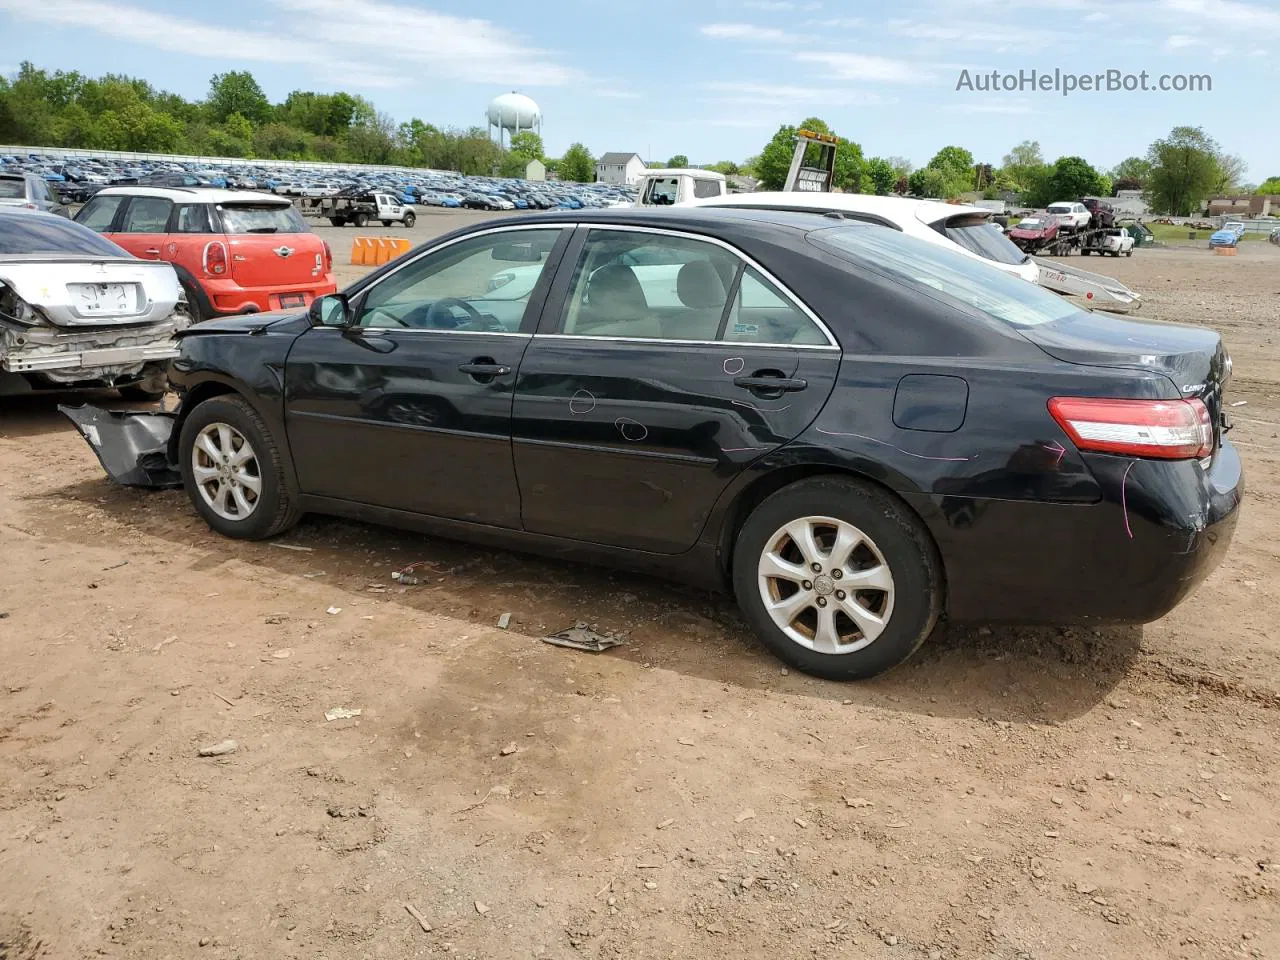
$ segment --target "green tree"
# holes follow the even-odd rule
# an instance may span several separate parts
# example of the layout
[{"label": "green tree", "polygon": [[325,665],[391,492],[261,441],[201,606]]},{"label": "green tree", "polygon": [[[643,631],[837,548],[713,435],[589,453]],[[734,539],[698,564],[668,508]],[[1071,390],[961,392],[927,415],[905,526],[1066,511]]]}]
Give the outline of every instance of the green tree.
[{"label": "green tree", "polygon": [[908,177],[914,169],[913,164],[907,158],[899,156],[891,156],[886,158],[887,162],[891,165],[898,177]]},{"label": "green tree", "polygon": [[223,123],[233,114],[239,114],[256,123],[262,123],[270,118],[272,111],[271,104],[252,74],[247,71],[231,71],[226,73],[214,75],[211,80],[209,95],[206,101],[210,116],[215,122]]},{"label": "green tree", "polygon": [[545,150],[541,136],[535,132],[530,130],[516,132],[510,139],[509,148],[510,152],[523,157],[527,160],[537,159],[542,160]]},{"label": "green tree", "polygon": [[878,157],[874,157],[867,160],[864,166],[864,192],[885,196],[892,192],[898,178],[898,174],[890,160]]},{"label": "green tree", "polygon": [[1155,141],[1148,150],[1147,158],[1152,167],[1143,194],[1154,211],[1177,216],[1188,216],[1202,209],[1205,198],[1209,195],[1220,173],[1218,144],[1199,127],[1180,126],[1173,129],[1168,137]]},{"label": "green tree", "polygon": [[971,152],[963,148],[955,146],[947,146],[938,151],[928,163],[928,167],[942,172],[949,181],[968,181],[974,166],[974,160]]},{"label": "green tree", "polygon": [[1241,157],[1220,152],[1216,158],[1217,167],[1215,179],[1212,189],[1213,194],[1223,194],[1237,192],[1247,165]]},{"label": "green tree", "polygon": [[1089,195],[1109,195],[1109,185],[1093,167],[1080,157],[1061,157],[1050,166],[1032,191],[1023,195],[1024,202],[1031,206],[1042,207],[1054,202],[1073,201]]},{"label": "green tree", "polygon": [[[748,161],[753,173],[760,181],[763,190],[778,190],[783,188],[795,151],[797,128],[837,136],[822,119],[810,117],[804,120],[799,126],[782,125],[754,161]],[[837,148],[833,178],[833,187],[857,193],[862,183],[863,163],[861,147],[855,142],[842,139]],[[811,144],[805,153],[804,163],[810,166],[817,165],[821,154],[821,147]]]},{"label": "green tree", "polygon": [[997,181],[1001,176],[1012,191],[1025,195],[1034,192],[1045,172],[1046,166],[1038,141],[1022,141],[1003,157]]},{"label": "green tree", "polygon": [[588,149],[582,143],[574,143],[565,152],[558,165],[558,176],[563,180],[587,183],[594,181],[595,167],[595,161]]},{"label": "green tree", "polygon": [[[1151,172],[1151,164],[1146,158],[1134,156],[1122,161],[1111,170],[1111,175],[1119,189],[1140,189]],[[1136,181],[1137,187],[1118,187],[1119,181]]]},{"label": "green tree", "polygon": [[737,175],[742,172],[742,168],[736,162],[725,160],[727,161],[719,161],[706,167],[709,170],[720,173],[726,176]]},{"label": "green tree", "polygon": [[499,165],[499,176],[509,178],[524,178],[528,164],[532,159],[522,154],[507,151],[503,155]]},{"label": "green tree", "polygon": [[1264,181],[1257,187],[1255,192],[1260,195],[1280,195],[1280,176],[1273,176]]},{"label": "green tree", "polygon": [[254,152],[259,156],[284,159],[302,159],[310,155],[310,149],[314,142],[312,136],[306,131],[285,123],[269,123],[257,129],[252,138]]},{"label": "green tree", "polygon": [[665,165],[670,168],[686,168],[690,166],[690,162],[688,156],[681,154],[670,157]]},{"label": "green tree", "polygon": [[907,179],[909,192],[914,196],[929,198],[944,198],[948,196],[949,184],[947,176],[942,170],[934,167],[927,166],[913,172]]},{"label": "green tree", "polygon": [[784,124],[778,130],[770,141],[762,150],[754,164],[754,175],[760,180],[760,188],[767,191],[780,190],[784,186],[794,152],[796,127]]}]

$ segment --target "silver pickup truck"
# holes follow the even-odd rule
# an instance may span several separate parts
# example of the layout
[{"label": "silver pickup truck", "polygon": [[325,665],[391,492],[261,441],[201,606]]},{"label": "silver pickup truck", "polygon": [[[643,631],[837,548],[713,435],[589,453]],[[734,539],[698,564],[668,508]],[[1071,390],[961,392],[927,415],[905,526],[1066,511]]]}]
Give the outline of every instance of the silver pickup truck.
[{"label": "silver pickup truck", "polygon": [[170,263],[137,259],[90,229],[61,217],[37,212],[0,210],[0,396],[44,389],[115,388],[133,399],[156,398],[166,390],[168,361],[178,355],[175,334],[190,323],[182,288]]}]

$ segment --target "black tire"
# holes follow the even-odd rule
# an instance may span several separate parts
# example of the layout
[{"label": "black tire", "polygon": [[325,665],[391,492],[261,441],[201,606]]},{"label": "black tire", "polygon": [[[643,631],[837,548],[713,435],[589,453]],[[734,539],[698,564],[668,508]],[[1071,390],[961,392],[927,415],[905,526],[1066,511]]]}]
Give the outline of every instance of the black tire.
[{"label": "black tire", "polygon": [[[284,481],[283,457],[266,424],[248,402],[238,395],[231,394],[214,397],[199,404],[187,417],[183,425],[179,442],[179,461],[185,489],[192,503],[211,528],[227,537],[252,540],[266,539],[293,527],[301,516]],[[198,490],[193,473],[193,448],[200,431],[214,423],[226,423],[241,434],[253,449],[262,488],[254,509],[243,520],[229,519],[215,513]]]},{"label": "black tire", "polygon": [[1086,256],[1090,254],[1090,249],[1084,248],[1081,249],[1081,254],[1082,256]]},{"label": "black tire", "polygon": [[1129,250],[1125,252],[1125,257],[1132,257],[1133,253],[1132,249]]},{"label": "black tire", "polygon": [[186,297],[188,312],[192,326],[209,318],[203,306],[203,294],[190,282],[182,278],[180,283]]},{"label": "black tire", "polygon": [[407,228],[412,228],[416,222],[416,217],[414,213],[410,212],[406,212],[403,218],[403,225]]},{"label": "black tire", "polygon": [[353,222],[355,227],[360,228],[367,226],[369,220],[368,215],[362,212],[354,214]]},{"label": "black tire", "polygon": [[384,228],[390,228],[392,221],[388,220],[382,220],[381,223]]},{"label": "black tire", "polygon": [[[780,660],[803,672],[828,680],[856,680],[875,676],[907,660],[933,631],[942,612],[943,578],[935,545],[922,524],[899,501],[875,486],[846,478],[826,476],[797,482],[774,493],[753,510],[738,533],[734,547],[732,581],[739,606],[756,635]],[[827,517],[854,525],[875,543],[893,578],[893,606],[883,631],[867,646],[853,652],[834,654],[815,651],[790,638],[774,621],[766,608],[758,580],[758,562],[776,532],[789,523],[803,517]],[[839,585],[837,578],[827,585]]]},{"label": "black tire", "polygon": [[338,217],[330,217],[329,220],[332,226],[336,227],[340,227],[344,226],[346,222],[344,218]]}]

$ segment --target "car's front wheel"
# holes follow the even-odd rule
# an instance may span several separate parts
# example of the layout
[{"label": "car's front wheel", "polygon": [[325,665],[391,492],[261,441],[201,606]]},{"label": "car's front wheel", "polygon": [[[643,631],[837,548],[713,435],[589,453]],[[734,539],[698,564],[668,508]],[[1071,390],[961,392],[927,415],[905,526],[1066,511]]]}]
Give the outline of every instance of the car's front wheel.
[{"label": "car's front wheel", "polygon": [[226,536],[244,539],[263,539],[276,535],[296,523],[299,515],[283,480],[282,455],[262,418],[244,399],[233,395],[224,395],[202,402],[187,417],[182,428],[179,445],[180,466],[187,495],[209,526]]},{"label": "car's front wheel", "polygon": [[412,228],[416,221],[416,216],[411,212],[406,212],[403,218],[403,225],[407,228]]},{"label": "car's front wheel", "polygon": [[839,477],[819,477],[793,484],[771,495],[751,513],[738,534],[733,556],[733,586],[741,609],[757,635],[781,660],[805,672],[834,681],[872,677],[906,660],[933,631],[942,610],[942,575],[935,547],[921,523],[893,497],[871,485]]}]

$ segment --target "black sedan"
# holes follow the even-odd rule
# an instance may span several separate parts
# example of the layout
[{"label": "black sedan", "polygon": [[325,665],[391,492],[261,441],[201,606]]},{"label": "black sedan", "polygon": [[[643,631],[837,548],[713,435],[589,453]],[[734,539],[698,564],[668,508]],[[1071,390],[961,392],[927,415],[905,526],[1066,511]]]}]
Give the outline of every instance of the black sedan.
[{"label": "black sedan", "polygon": [[1140,623],[1164,616],[1215,567],[1229,543],[1243,489],[1240,459],[1226,438],[1223,394],[1231,363],[1216,332],[1089,313],[1034,285],[887,228],[810,214],[725,209],[575,211],[486,223],[439,238],[299,314],[250,316],[199,324],[185,331],[171,375],[183,401],[172,421],[71,409],[111,473],[128,482],[182,485],[211,527],[233,538],[271,538],[310,510],[650,572],[732,590],[759,638],[789,665],[829,679],[869,677],[906,659],[941,620]]}]

